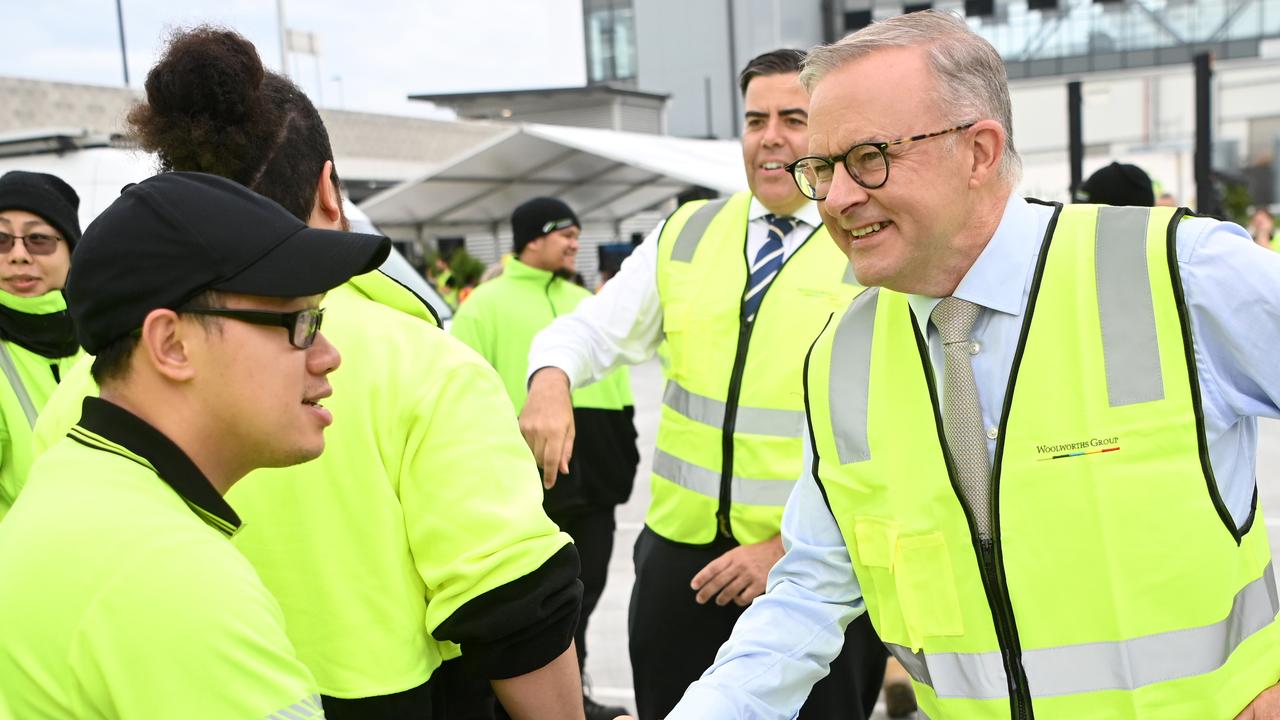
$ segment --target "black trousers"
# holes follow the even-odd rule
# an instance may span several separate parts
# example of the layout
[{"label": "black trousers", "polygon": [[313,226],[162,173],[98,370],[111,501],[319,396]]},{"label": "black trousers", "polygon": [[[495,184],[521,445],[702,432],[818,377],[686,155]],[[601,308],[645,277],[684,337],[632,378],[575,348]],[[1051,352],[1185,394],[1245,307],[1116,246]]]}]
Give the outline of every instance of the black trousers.
[{"label": "black trousers", "polygon": [[[641,531],[634,550],[635,577],[629,613],[630,651],[639,720],[658,720],[669,714],[689,686],[711,665],[720,646],[727,640],[736,621],[745,609],[737,606],[699,605],[689,585],[694,575],[708,563],[736,545],[731,541],[719,541],[709,546],[689,546],[668,541],[646,527]],[[831,665],[830,674],[815,685],[799,716],[801,720],[864,720],[871,716],[881,685],[888,653],[864,614],[847,628],[843,651]]]},{"label": "black trousers", "polygon": [[561,529],[572,537],[579,554],[581,567],[580,578],[583,585],[583,595],[580,616],[575,635],[575,641],[580,667],[585,669],[587,651],[586,634],[589,618],[601,598],[608,576],[608,566],[614,543],[615,521],[615,506],[610,505],[605,507],[588,506],[562,511],[550,512],[549,516]]}]

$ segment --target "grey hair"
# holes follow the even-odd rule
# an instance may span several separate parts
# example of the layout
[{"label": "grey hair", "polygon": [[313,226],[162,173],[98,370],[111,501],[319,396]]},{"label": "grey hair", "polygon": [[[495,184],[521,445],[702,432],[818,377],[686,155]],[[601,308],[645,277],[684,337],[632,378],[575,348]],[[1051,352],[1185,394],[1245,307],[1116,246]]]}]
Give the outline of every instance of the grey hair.
[{"label": "grey hair", "polygon": [[1021,179],[1022,163],[1013,143],[1011,103],[1005,66],[999,54],[988,41],[972,31],[961,17],[954,13],[927,10],[893,17],[873,24],[848,35],[834,44],[815,47],[808,54],[799,78],[810,93],[824,76],[844,65],[881,49],[903,47],[927,47],[929,64],[937,82],[938,104],[949,117],[949,122],[955,125],[985,119],[994,119],[1004,127],[1006,138],[998,173],[1012,187]]}]

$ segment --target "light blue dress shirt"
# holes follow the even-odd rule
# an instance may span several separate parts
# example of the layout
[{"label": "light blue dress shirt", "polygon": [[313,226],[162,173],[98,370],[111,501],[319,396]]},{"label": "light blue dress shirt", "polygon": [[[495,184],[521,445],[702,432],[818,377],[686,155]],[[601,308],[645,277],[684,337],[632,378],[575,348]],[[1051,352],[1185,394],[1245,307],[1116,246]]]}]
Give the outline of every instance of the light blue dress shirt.
[{"label": "light blue dress shirt", "polygon": [[[844,628],[866,608],[842,535],[811,474],[811,446],[806,437],[804,471],[787,504],[781,525],[786,553],[770,574],[768,591],[743,614],[706,675],[691,686],[668,720],[783,720],[795,717],[814,683],[823,677],[842,646]],[[1179,224],[1176,241],[1179,267],[1190,313],[1210,457],[1222,497],[1238,526],[1248,517],[1255,487],[1256,417],[1280,417],[1280,255],[1254,244],[1242,227],[1206,219],[1188,219]],[[1053,209],[1011,197],[996,233],[953,294],[983,307],[972,334],[980,351],[971,358],[988,439],[988,454],[994,456],[995,433],[1039,249]],[[907,298],[926,337],[936,377],[943,377],[944,358],[941,340],[927,318],[940,299],[914,296]]]}]

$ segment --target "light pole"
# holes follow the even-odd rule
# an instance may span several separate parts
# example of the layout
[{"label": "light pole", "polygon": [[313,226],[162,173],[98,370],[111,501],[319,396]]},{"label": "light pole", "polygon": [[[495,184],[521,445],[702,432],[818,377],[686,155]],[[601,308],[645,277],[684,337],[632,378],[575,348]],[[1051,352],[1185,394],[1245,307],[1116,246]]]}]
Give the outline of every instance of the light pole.
[{"label": "light pole", "polygon": [[340,109],[345,109],[345,97],[343,79],[339,73],[332,76],[331,81],[337,84],[339,102],[338,103]]},{"label": "light pole", "polygon": [[126,47],[125,34],[122,9],[122,0],[116,0],[116,5],[118,25],[118,31],[122,60],[124,83],[125,87],[129,87],[130,83]]},{"label": "light pole", "polygon": [[284,4],[284,0],[276,0],[277,17],[278,25],[280,58],[281,62],[281,72],[287,77],[290,75],[288,65],[288,51],[286,34],[287,32],[285,20]]}]

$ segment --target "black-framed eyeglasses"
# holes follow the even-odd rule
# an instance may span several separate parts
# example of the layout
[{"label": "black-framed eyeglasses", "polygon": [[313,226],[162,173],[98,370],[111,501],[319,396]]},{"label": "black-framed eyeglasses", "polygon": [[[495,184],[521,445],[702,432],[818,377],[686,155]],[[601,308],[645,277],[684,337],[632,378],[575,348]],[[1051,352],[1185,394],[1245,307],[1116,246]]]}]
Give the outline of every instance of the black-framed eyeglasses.
[{"label": "black-framed eyeglasses", "polygon": [[887,150],[891,147],[929,139],[968,129],[977,123],[972,122],[939,131],[885,142],[862,143],[854,146],[842,155],[829,157],[807,156],[799,159],[786,167],[803,196],[819,202],[827,197],[837,163],[842,163],[853,180],[866,189],[876,189],[885,185],[889,177],[890,161]]},{"label": "black-framed eyeglasses", "polygon": [[200,314],[227,318],[258,325],[282,327],[289,331],[289,341],[292,346],[299,349],[306,349],[312,346],[321,327],[324,313],[324,308],[308,308],[293,312],[277,312],[241,309],[196,307],[180,309],[180,313]]},{"label": "black-framed eyeglasses", "polygon": [[25,235],[16,235],[11,233],[0,231],[0,254],[8,253],[13,249],[17,240],[22,240],[28,253],[32,255],[49,255],[55,252],[58,242],[64,239],[59,236],[46,233],[32,233]]}]

